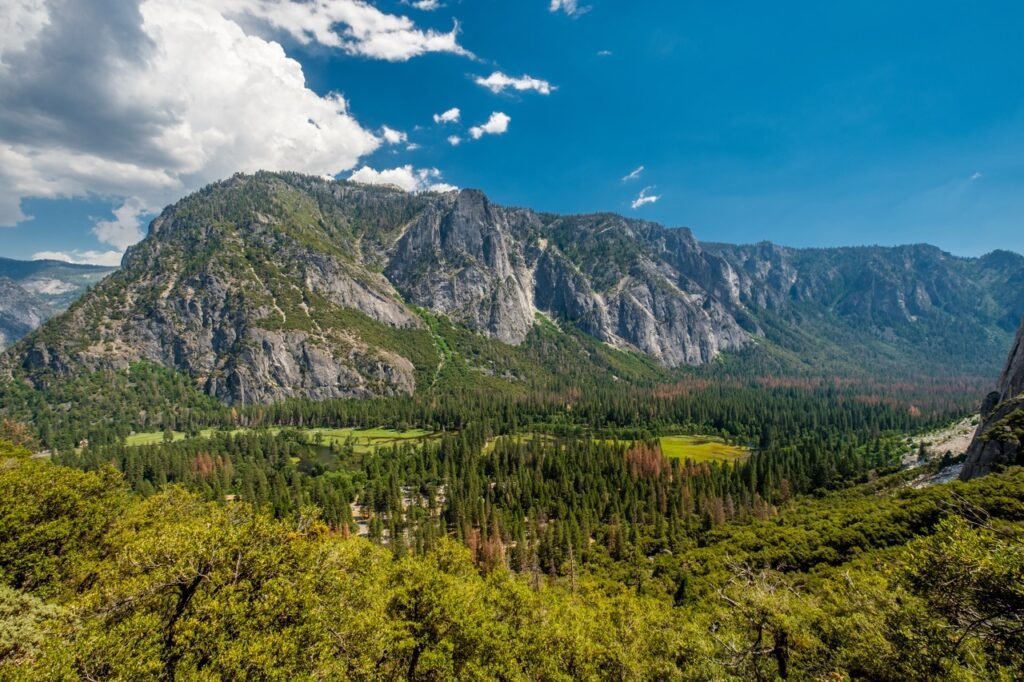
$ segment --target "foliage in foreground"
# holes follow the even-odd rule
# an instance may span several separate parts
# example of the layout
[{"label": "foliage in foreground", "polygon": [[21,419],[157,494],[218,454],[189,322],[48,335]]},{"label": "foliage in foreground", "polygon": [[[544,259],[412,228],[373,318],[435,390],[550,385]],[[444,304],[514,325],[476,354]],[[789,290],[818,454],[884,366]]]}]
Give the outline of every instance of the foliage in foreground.
[{"label": "foliage in foreground", "polygon": [[[143,500],[130,494],[114,471],[83,472],[25,458],[25,451],[5,444],[0,472],[0,679],[622,679],[796,679],[803,680],[1014,679],[1024,668],[1021,635],[1024,613],[1022,536],[1024,473],[1019,468],[972,483],[908,494],[919,505],[933,505],[940,520],[905,543],[866,551],[839,565],[818,564],[803,572],[770,565],[746,536],[770,527],[783,528],[796,540],[830,501],[797,502],[780,520],[723,527],[709,546],[667,560],[694,574],[692,587],[672,596],[628,585],[596,567],[556,580],[531,571],[519,575],[501,567],[482,572],[463,546],[444,540],[428,553],[397,558],[383,547],[333,534],[311,509],[281,521],[243,504],[210,504],[174,486]],[[865,501],[852,516],[866,513],[868,501],[889,515],[899,508],[881,487],[859,491]],[[835,495],[833,514],[842,515],[855,491]]]}]

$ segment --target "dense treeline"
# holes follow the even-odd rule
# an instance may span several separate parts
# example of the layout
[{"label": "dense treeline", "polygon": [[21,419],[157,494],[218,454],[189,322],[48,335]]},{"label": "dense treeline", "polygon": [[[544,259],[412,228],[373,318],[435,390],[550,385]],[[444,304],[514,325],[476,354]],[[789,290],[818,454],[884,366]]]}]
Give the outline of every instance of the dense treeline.
[{"label": "dense treeline", "polygon": [[[321,445],[300,430],[226,432],[150,446],[96,445],[59,456],[59,461],[92,471],[112,462],[133,489],[149,497],[169,483],[181,483],[211,502],[240,499],[267,507],[278,519],[315,504],[330,527],[346,534],[359,530],[355,516],[365,514],[363,532],[386,543],[400,556],[410,549],[423,553],[447,535],[465,542],[482,563],[505,564],[521,572],[572,573],[578,563],[631,561],[687,548],[711,529],[734,519],[767,518],[795,494],[840,487],[893,464],[907,445],[879,427],[891,427],[903,418],[883,406],[852,403],[853,410],[833,410],[816,403],[799,403],[807,408],[787,430],[762,432],[750,457],[734,463],[697,463],[666,459],[655,442],[642,439],[649,431],[628,426],[615,431],[626,440],[590,437],[582,424],[564,423],[551,430],[569,435],[527,431],[514,436],[494,436],[513,427],[513,423],[483,419],[437,437],[358,454],[350,444]],[[792,399],[801,393],[787,389],[782,394]],[[330,422],[331,416],[319,413],[314,419]]]},{"label": "dense treeline", "polygon": [[701,545],[635,563],[628,579],[597,563],[560,578],[531,571],[520,577],[499,565],[483,566],[450,540],[401,557],[365,541],[335,533],[308,507],[277,521],[247,504],[211,505],[175,486],[144,499],[131,494],[110,467],[87,473],[28,458],[28,449],[0,445],[0,679],[520,679],[841,680],[1015,679],[1024,669],[1024,470],[1014,469],[976,481],[920,491],[904,488],[900,476],[816,499],[793,498],[771,519],[734,520],[709,531]]},{"label": "dense treeline", "polygon": [[[864,420],[877,420],[879,430],[894,429],[910,430],[974,409],[991,381],[977,378],[942,379],[919,378],[910,383],[887,383],[874,379],[822,379],[828,372],[796,378],[777,378],[752,357],[741,355],[727,363],[673,372],[652,367],[639,357],[601,347],[583,353],[579,347],[566,348],[565,336],[539,331],[534,342],[562,372],[554,376],[527,361],[504,357],[515,351],[433,318],[429,322],[445,329],[437,338],[459,344],[460,353],[449,356],[436,384],[420,386],[417,395],[369,400],[292,400],[268,406],[227,406],[200,392],[190,377],[143,361],[125,369],[73,374],[41,373],[0,382],[0,414],[32,423],[45,447],[66,450],[85,440],[99,445],[117,442],[132,432],[171,430],[195,431],[205,427],[251,426],[412,426],[441,430],[459,430],[469,423],[485,422],[507,434],[527,426],[607,428],[630,428],[651,433],[694,426],[732,437],[755,440],[774,431],[814,428],[820,423],[843,427],[834,415],[823,414],[821,407],[848,414],[851,425]],[[470,356],[497,376],[486,376],[466,362]]]},{"label": "dense treeline", "polygon": [[362,489],[363,477],[351,465],[343,470],[339,462],[339,451],[308,444],[299,434],[288,432],[273,434],[263,431],[236,433],[215,433],[209,438],[196,438],[150,446],[128,447],[121,445],[106,447],[91,446],[78,453],[69,453],[55,457],[56,461],[92,471],[101,470],[105,464],[112,464],[122,473],[127,485],[147,497],[171,484],[183,484],[206,500],[215,501],[241,499],[267,507],[278,518],[289,516],[308,504],[317,507],[326,523],[337,529],[349,527],[353,521],[350,505]]}]

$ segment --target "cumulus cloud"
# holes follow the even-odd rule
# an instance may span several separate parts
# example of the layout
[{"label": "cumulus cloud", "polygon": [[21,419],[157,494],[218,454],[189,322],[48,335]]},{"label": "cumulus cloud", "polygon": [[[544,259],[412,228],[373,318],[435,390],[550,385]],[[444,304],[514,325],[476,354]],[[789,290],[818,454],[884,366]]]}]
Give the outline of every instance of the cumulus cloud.
[{"label": "cumulus cloud", "polygon": [[404,61],[429,52],[445,52],[473,58],[473,54],[458,44],[459,27],[458,23],[448,32],[420,29],[408,17],[386,14],[363,0],[318,0],[314,2],[301,2],[294,0],[209,0],[210,4],[233,17],[238,16],[250,17],[286,33],[303,44],[316,43],[329,47],[338,48],[352,54],[391,61]]},{"label": "cumulus cloud", "polygon": [[408,142],[408,136],[406,133],[392,129],[387,126],[383,126],[381,130],[381,135],[388,144],[400,144]]},{"label": "cumulus cloud", "polygon": [[511,118],[503,112],[493,112],[487,122],[481,125],[471,127],[469,131],[470,135],[475,141],[488,134],[497,135],[504,134],[508,129]]},{"label": "cumulus cloud", "polygon": [[460,108],[454,107],[442,113],[433,115],[434,124],[456,123],[460,121],[461,115]]},{"label": "cumulus cloud", "polygon": [[416,9],[424,11],[433,11],[442,7],[443,5],[437,0],[402,0],[403,3]]},{"label": "cumulus cloud", "polygon": [[654,189],[654,186],[642,189],[637,197],[631,204],[632,209],[638,209],[645,205],[655,203],[660,200],[661,196],[648,194],[650,190]]},{"label": "cumulus cloud", "polygon": [[478,77],[474,79],[475,83],[484,87],[496,94],[510,88],[519,91],[528,91],[533,90],[544,95],[548,95],[556,88],[546,81],[525,75],[517,78],[508,76],[498,70],[487,77]]},{"label": "cumulus cloud", "polygon": [[441,182],[441,173],[437,168],[423,169],[414,169],[412,165],[406,165],[400,167],[378,171],[368,166],[361,167],[347,178],[351,181],[366,184],[395,186],[407,192],[416,192],[427,191],[444,192],[456,190],[456,186]]},{"label": "cumulus cloud", "polygon": [[73,250],[69,252],[53,251],[43,251],[33,254],[32,260],[55,260],[77,264],[89,264],[115,267],[119,266],[123,255],[123,251]]},{"label": "cumulus cloud", "polygon": [[[401,61],[431,50],[467,54],[456,42],[457,30],[443,34],[419,29],[407,18],[386,14],[360,1],[219,0],[11,0],[0,14],[0,225],[12,225],[25,220],[21,199],[96,196],[117,201],[114,219],[97,221],[92,232],[104,243],[121,250],[142,236],[140,219],[190,190],[239,171],[290,170],[330,176],[348,170],[383,143],[407,143],[405,133],[385,127],[379,136],[364,128],[349,112],[346,100],[339,93],[318,94],[307,86],[303,70],[269,34],[253,33],[263,27],[286,32],[295,39],[370,57]],[[63,252],[67,259],[114,258],[103,253]]]},{"label": "cumulus cloud", "polygon": [[131,245],[141,240],[144,235],[140,229],[141,217],[149,212],[140,200],[132,198],[125,202],[113,212],[115,216],[113,220],[104,220],[96,222],[91,230],[100,242],[114,246],[122,251]]},{"label": "cumulus cloud", "polygon": [[622,178],[622,182],[629,182],[638,179],[644,171],[645,167],[641,165]]},{"label": "cumulus cloud", "polygon": [[448,143],[452,146],[457,146],[461,144],[462,140],[461,136],[456,135],[452,135],[447,138]]},{"label": "cumulus cloud", "polygon": [[592,10],[590,6],[582,6],[578,4],[578,0],[551,0],[549,8],[550,12],[557,12],[561,11],[570,16],[580,16]]}]

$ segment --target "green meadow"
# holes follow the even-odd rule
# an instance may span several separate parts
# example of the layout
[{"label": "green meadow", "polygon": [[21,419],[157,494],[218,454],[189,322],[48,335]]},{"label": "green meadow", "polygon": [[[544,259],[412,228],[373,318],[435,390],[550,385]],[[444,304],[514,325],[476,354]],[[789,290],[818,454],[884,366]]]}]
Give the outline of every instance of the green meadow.
[{"label": "green meadow", "polygon": [[724,462],[741,460],[749,456],[749,450],[745,447],[728,444],[722,439],[710,436],[677,435],[673,436],[662,436],[659,440],[662,453],[667,457],[684,461],[689,460],[696,462]]},{"label": "green meadow", "polygon": [[[420,429],[398,430],[382,428],[313,428],[300,430],[310,442],[326,445],[343,445],[350,444],[355,452],[364,453],[373,451],[380,447],[393,445],[403,441],[437,438],[437,433]],[[125,438],[125,443],[129,446],[141,446],[158,444],[164,442],[164,432],[133,433]],[[199,432],[199,438],[209,438],[218,431],[214,429],[205,429]],[[183,440],[188,436],[185,432],[173,431],[173,440]],[[233,434],[245,433],[249,429],[236,429],[229,432]],[[281,432],[281,427],[273,427],[266,430],[271,433]]]}]

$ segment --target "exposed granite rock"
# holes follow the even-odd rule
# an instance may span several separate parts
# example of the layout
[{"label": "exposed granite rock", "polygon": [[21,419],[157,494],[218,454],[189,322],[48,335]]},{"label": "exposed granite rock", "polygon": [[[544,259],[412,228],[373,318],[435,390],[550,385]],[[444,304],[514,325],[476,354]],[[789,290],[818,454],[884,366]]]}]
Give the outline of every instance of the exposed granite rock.
[{"label": "exposed granite rock", "polygon": [[1001,376],[998,388],[1001,398],[1005,401],[1024,393],[1024,322],[1017,334],[1005,367]]},{"label": "exposed granite rock", "polygon": [[986,397],[981,408],[981,421],[968,452],[960,479],[966,480],[987,474],[996,466],[1011,464],[1024,464],[1024,324],[1022,322],[996,389]]},{"label": "exposed granite rock", "polygon": [[391,253],[386,274],[407,299],[507,343],[516,344],[523,342],[533,323],[532,274],[526,265],[521,246],[515,240],[511,230],[518,218],[528,220],[532,217],[492,206],[480,191],[464,190],[455,195],[446,195],[422,213],[408,228]]}]

